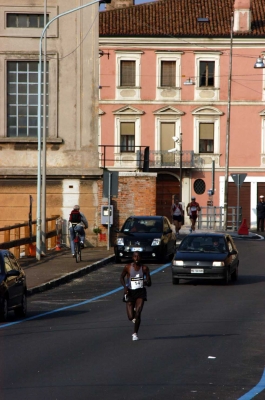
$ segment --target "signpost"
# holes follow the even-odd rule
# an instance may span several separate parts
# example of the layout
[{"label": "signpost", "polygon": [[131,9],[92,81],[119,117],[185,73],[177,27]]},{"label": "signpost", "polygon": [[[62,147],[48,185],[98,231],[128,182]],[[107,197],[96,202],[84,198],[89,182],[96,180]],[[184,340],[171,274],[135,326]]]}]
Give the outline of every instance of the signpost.
[{"label": "signpost", "polygon": [[240,188],[244,181],[247,175],[248,174],[231,174],[231,176],[233,180],[237,186],[237,231],[239,228],[239,207],[240,201],[239,203],[240,193]]}]

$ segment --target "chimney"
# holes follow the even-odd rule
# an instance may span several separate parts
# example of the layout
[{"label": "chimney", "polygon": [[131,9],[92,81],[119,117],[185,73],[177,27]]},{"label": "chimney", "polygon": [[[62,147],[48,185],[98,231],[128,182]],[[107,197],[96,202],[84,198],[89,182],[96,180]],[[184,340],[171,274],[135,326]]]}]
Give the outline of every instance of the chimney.
[{"label": "chimney", "polygon": [[252,0],[235,0],[234,7],[234,32],[249,32],[251,29],[251,4]]},{"label": "chimney", "polygon": [[131,6],[135,5],[134,4],[134,0],[111,0],[111,2],[110,4],[106,4],[106,9],[107,11],[112,10],[118,8],[123,8]]}]

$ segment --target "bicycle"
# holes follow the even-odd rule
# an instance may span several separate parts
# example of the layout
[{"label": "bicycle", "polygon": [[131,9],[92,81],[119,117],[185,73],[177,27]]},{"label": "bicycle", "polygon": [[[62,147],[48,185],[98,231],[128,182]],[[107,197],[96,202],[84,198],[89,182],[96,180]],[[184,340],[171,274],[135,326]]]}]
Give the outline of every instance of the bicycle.
[{"label": "bicycle", "polygon": [[79,233],[75,229],[76,224],[72,224],[73,230],[75,235],[74,238],[74,255],[77,263],[81,261],[81,250],[80,237]]}]

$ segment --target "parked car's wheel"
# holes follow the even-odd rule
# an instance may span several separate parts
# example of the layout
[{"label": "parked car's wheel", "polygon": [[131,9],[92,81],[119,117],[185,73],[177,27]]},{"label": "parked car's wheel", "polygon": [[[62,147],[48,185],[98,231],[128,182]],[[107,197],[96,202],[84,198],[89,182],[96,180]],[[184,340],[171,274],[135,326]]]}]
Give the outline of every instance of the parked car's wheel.
[{"label": "parked car's wheel", "polygon": [[121,258],[117,255],[115,253],[115,263],[121,263]]},{"label": "parked car's wheel", "polygon": [[238,264],[237,264],[235,269],[233,273],[231,275],[231,279],[233,282],[237,281],[238,277]]},{"label": "parked car's wheel", "polygon": [[172,277],[172,284],[175,285],[179,284],[179,278]]},{"label": "parked car's wheel", "polygon": [[229,281],[229,271],[227,267],[223,281],[224,285],[228,285]]},{"label": "parked car's wheel", "polygon": [[2,308],[0,312],[0,319],[2,322],[6,322],[8,317],[8,301],[6,297],[3,301]]},{"label": "parked car's wheel", "polygon": [[160,253],[158,257],[158,263],[162,263],[162,264],[167,262],[168,261],[168,257],[166,253],[166,249],[163,249]]},{"label": "parked car's wheel", "polygon": [[22,297],[21,306],[18,307],[14,309],[15,315],[16,315],[20,317],[25,318],[27,313],[27,300],[26,293],[24,293]]}]

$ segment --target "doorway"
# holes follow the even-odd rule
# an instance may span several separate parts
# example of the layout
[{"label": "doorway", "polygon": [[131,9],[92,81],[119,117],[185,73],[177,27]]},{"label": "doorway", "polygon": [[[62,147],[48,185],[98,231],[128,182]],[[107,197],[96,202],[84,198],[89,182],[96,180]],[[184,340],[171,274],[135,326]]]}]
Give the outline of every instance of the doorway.
[{"label": "doorway", "polygon": [[167,216],[171,222],[171,217],[170,210],[172,203],[172,197],[175,195],[179,196],[180,191],[180,187],[179,180],[175,176],[168,174],[158,174],[157,178],[156,187],[156,215]]}]

